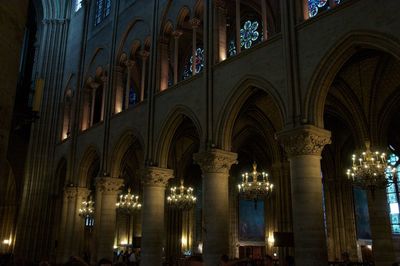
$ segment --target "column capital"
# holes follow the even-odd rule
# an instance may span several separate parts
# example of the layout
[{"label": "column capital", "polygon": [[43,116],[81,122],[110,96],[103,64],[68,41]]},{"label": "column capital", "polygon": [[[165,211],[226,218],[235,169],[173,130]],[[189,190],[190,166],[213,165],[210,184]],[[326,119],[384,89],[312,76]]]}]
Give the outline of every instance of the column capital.
[{"label": "column capital", "polygon": [[77,194],[77,190],[75,186],[68,186],[64,188],[64,196],[68,199],[72,199],[76,198]]},{"label": "column capital", "polygon": [[320,128],[310,125],[306,125],[296,128],[283,130],[277,133],[276,137],[281,144],[284,148],[289,158],[300,155],[316,155],[320,156],[324,146],[331,143],[331,132],[324,129]]},{"label": "column capital", "polygon": [[100,177],[96,178],[96,189],[99,189],[101,193],[102,192],[113,192],[117,193],[123,184],[123,179],[119,178],[105,177]]},{"label": "column capital", "polygon": [[212,150],[194,154],[193,158],[197,164],[199,164],[204,174],[205,173],[228,173],[232,164],[237,164],[237,155],[238,154],[218,149],[210,149]]},{"label": "column capital", "polygon": [[155,167],[148,167],[140,170],[140,174],[142,179],[142,183],[146,186],[152,186],[165,187],[167,184],[169,179],[173,178],[173,170],[165,168]]},{"label": "column capital", "polygon": [[78,197],[85,198],[86,198],[90,195],[91,191],[88,188],[84,187],[76,187],[76,192]]},{"label": "column capital", "polygon": [[149,57],[150,53],[146,50],[142,49],[144,50],[140,50],[139,53],[140,57],[141,55],[141,58],[145,60]]},{"label": "column capital", "polygon": [[124,64],[128,69],[132,68],[136,63],[136,61],[128,59],[128,60],[125,61]]},{"label": "column capital", "polygon": [[216,7],[219,8],[226,9],[226,4],[225,0],[215,0],[214,2]]},{"label": "column capital", "polygon": [[197,29],[199,27],[200,23],[201,22],[199,18],[193,17],[195,18],[193,18],[189,21],[191,26],[192,26],[193,29]]},{"label": "column capital", "polygon": [[176,39],[178,39],[183,33],[183,31],[181,30],[175,30],[172,32],[172,36]]}]

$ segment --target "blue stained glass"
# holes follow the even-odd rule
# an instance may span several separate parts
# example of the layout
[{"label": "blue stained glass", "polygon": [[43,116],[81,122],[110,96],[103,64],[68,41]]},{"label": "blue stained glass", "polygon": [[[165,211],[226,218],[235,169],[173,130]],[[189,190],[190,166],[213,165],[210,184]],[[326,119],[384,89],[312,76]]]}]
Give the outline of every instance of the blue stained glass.
[{"label": "blue stained glass", "polygon": [[394,234],[400,234],[400,225],[392,225],[392,230]]},{"label": "blue stained glass", "polygon": [[111,8],[111,0],[104,0],[106,1],[105,6],[105,16],[108,16],[110,14]]},{"label": "blue stained glass", "polygon": [[[196,49],[195,62],[195,68],[196,74],[202,71],[204,67],[204,49],[200,48],[198,48]],[[192,67],[193,62],[193,56],[191,56],[190,60],[190,64]],[[190,72],[194,72],[193,71],[191,66],[190,68]]]},{"label": "blue stained glass", "polygon": [[387,193],[395,193],[395,185],[396,184],[392,183],[388,186],[387,191]]},{"label": "blue stained glass", "polygon": [[240,29],[240,37],[241,47],[244,47],[245,49],[249,49],[252,45],[254,41],[255,41],[259,38],[259,34],[257,30],[258,26],[259,25],[257,21],[252,22],[248,20],[248,21],[245,22],[243,27],[244,28]]},{"label": "blue stained glass", "polygon": [[392,214],[390,215],[391,217],[391,223],[394,224],[399,224],[399,215],[397,214]]},{"label": "blue stained glass", "polygon": [[388,201],[389,205],[391,203],[397,203],[397,198],[395,193],[391,193],[393,194],[388,194]]},{"label": "blue stained glass", "polygon": [[129,105],[134,104],[138,103],[137,102],[137,95],[132,87],[129,92]]},{"label": "blue stained glass", "polygon": [[[204,49],[202,48],[197,48],[196,51],[195,64],[195,68],[196,74],[200,73],[204,68],[204,64],[205,60],[204,55]],[[189,60],[188,64],[185,65],[183,71],[183,79],[186,79],[192,76],[192,72],[193,56],[191,56]]]},{"label": "blue stained glass", "polygon": [[394,154],[390,154],[388,161],[388,162],[391,166],[395,166],[398,161],[399,161],[399,157]]},{"label": "blue stained glass", "polygon": [[228,51],[229,57],[234,56],[237,54],[235,42],[232,39],[229,43],[229,46]]},{"label": "blue stained glass", "polygon": [[308,3],[309,17],[313,17],[317,15],[320,9],[324,9],[329,8],[329,4],[328,0],[308,0]]}]

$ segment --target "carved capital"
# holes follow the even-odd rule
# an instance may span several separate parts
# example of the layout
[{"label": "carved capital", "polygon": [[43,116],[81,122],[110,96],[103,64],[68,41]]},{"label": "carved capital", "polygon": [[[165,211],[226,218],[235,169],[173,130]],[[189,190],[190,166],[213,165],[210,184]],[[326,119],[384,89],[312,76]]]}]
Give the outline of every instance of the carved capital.
[{"label": "carved capital", "polygon": [[139,54],[143,60],[145,60],[149,57],[150,53],[146,50],[141,50],[140,49]]},{"label": "carved capital", "polygon": [[164,187],[166,186],[169,179],[173,178],[173,170],[165,168],[153,167],[147,167],[147,168],[140,170],[140,173],[142,180],[143,185],[148,186],[155,186]]},{"label": "carved capital", "polygon": [[176,39],[177,39],[184,33],[180,30],[176,30],[172,32],[172,36]]},{"label": "carved capital", "polygon": [[289,158],[294,156],[303,155],[321,155],[324,146],[331,143],[331,135],[330,131],[329,131],[309,125],[308,125],[297,128],[286,130],[277,133],[276,137],[284,148]]},{"label": "carved capital", "polygon": [[64,197],[69,200],[72,199],[76,198],[77,194],[77,192],[76,187],[72,186],[68,186],[64,188]]},{"label": "carved capital", "polygon": [[76,187],[77,198],[78,197],[86,199],[89,196],[91,191],[88,189],[84,187]]},{"label": "carved capital", "polygon": [[194,19],[193,17],[190,21],[190,23],[193,29],[197,29],[199,27],[200,23],[201,22],[199,18],[194,17]]},{"label": "carved capital", "polygon": [[237,163],[237,154],[235,153],[217,149],[212,149],[212,150],[200,153],[194,154],[193,158],[197,164],[199,164],[204,174],[205,173],[228,173],[232,165]]},{"label": "carved capital", "polygon": [[96,180],[96,189],[97,189],[101,192],[112,192],[117,193],[120,191],[119,190],[123,184],[123,179],[118,178],[106,177],[98,177]]},{"label": "carved capital", "polygon": [[126,67],[129,69],[130,69],[134,66],[136,62],[133,60],[127,59],[129,60],[127,60],[124,62]]}]

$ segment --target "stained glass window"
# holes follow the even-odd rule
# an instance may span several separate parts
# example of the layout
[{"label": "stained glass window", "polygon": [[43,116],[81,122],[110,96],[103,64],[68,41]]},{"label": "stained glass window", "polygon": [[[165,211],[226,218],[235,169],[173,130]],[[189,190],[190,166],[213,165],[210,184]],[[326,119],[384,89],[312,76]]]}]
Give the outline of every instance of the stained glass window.
[{"label": "stained glass window", "polygon": [[97,25],[101,23],[105,17],[106,17],[110,14],[111,10],[112,0],[97,0],[96,3],[95,21],[95,25]]},{"label": "stained glass window", "polygon": [[111,11],[111,0],[105,0],[105,17],[109,15]]},{"label": "stained glass window", "polygon": [[240,37],[241,47],[243,47],[246,49],[248,49],[259,40],[260,35],[258,31],[257,31],[259,24],[257,21],[252,21],[248,20],[244,23],[243,28],[240,29]]},{"label": "stained glass window", "polygon": [[[308,0],[308,6],[309,16],[310,18],[316,16],[319,12],[330,9],[331,7],[329,2],[331,2],[328,0]],[[336,5],[340,4],[342,0],[335,0],[334,3]]]},{"label": "stained glass window", "polygon": [[235,41],[231,40],[229,43],[228,51],[229,57],[234,56],[237,54]]},{"label": "stained glass window", "polygon": [[74,11],[77,12],[82,6],[82,0],[75,0],[74,3]]},{"label": "stained glass window", "polygon": [[399,157],[395,154],[389,154],[388,162],[392,168],[396,169],[395,174],[391,171],[387,170],[386,173],[387,178],[389,181],[389,185],[387,188],[387,200],[388,200],[390,220],[393,234],[400,234],[400,214],[399,210],[400,196],[400,180],[396,179],[393,180],[394,175],[400,174],[400,166]]},{"label": "stained glass window", "polygon": [[[196,74],[200,73],[203,69],[204,67],[205,58],[204,57],[204,49],[202,48],[198,48],[196,49],[195,64],[195,74]],[[193,56],[191,56],[188,63],[185,66],[183,72],[183,79],[186,79],[192,76],[192,72],[193,72],[192,68],[193,62]]]}]

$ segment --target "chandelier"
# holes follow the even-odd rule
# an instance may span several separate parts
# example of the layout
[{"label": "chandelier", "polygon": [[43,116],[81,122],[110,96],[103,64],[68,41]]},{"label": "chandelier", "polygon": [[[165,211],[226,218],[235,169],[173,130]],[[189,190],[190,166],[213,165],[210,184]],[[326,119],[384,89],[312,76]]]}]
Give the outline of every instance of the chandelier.
[{"label": "chandelier", "polygon": [[142,205],[141,204],[139,201],[139,196],[135,195],[130,193],[131,191],[130,187],[127,194],[121,194],[117,203],[116,202],[116,207],[120,210],[129,213],[131,213],[137,210],[140,210]]},{"label": "chandelier", "polygon": [[81,202],[81,207],[79,210],[79,216],[86,219],[87,218],[93,218],[94,214],[94,201],[91,200],[91,196],[88,201],[85,201]]},{"label": "chandelier", "polygon": [[193,188],[189,187],[187,189],[184,185],[184,182],[182,178],[180,183],[181,183],[179,187],[172,187],[170,190],[170,194],[167,198],[167,201],[170,206],[171,207],[175,209],[182,210],[188,210],[192,208],[193,208],[196,203],[196,198],[193,194]]},{"label": "chandelier", "polygon": [[352,154],[352,167],[349,169],[347,169],[347,174],[348,178],[352,181],[354,185],[363,189],[368,189],[372,191],[376,188],[385,188],[389,183],[386,173],[394,171],[388,163],[386,159],[386,154],[378,151],[372,152],[370,149],[370,141],[365,142],[366,147],[366,151],[362,152],[360,155]]},{"label": "chandelier", "polygon": [[269,181],[268,174],[264,172],[257,172],[257,165],[254,161],[253,166],[253,171],[249,173],[242,173],[242,182],[238,186],[239,192],[241,197],[248,200],[255,200],[267,197],[271,194],[274,185]]}]

